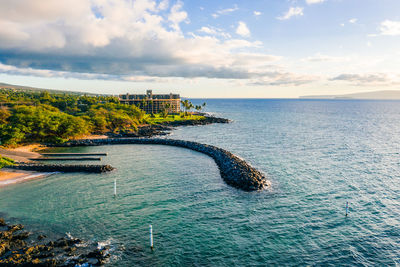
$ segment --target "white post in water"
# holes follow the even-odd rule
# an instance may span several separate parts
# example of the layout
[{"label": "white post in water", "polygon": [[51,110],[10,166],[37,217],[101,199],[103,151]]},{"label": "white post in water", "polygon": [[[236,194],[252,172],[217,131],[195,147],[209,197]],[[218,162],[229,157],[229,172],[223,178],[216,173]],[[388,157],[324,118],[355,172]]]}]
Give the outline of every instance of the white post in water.
[{"label": "white post in water", "polygon": [[117,192],[117,188],[116,185],[117,187],[116,180],[116,179],[114,179],[114,197],[116,197]]},{"label": "white post in water", "polygon": [[346,213],[345,215],[347,218],[348,214],[348,201],[346,201]]},{"label": "white post in water", "polygon": [[150,235],[150,247],[152,251],[153,249],[153,235],[152,226],[150,223],[149,227]]}]

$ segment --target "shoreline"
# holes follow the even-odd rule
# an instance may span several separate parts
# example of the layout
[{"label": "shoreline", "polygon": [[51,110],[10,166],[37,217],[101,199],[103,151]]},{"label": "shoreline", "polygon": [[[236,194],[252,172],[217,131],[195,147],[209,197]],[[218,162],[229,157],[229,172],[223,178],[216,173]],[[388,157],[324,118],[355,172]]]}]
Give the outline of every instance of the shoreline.
[{"label": "shoreline", "polygon": [[[10,158],[16,161],[16,165],[20,164],[21,168],[11,166],[0,169],[0,187],[22,182],[27,180],[46,177],[55,173],[57,168],[53,166],[55,164],[48,165],[50,172],[46,172],[46,164],[39,163],[37,164],[32,164],[31,158],[40,158],[41,154],[39,152],[55,145],[50,144],[49,145],[33,144],[29,145],[25,145],[15,148],[5,148],[0,146],[0,155]],[[139,126],[137,133],[131,134],[117,134],[97,135],[91,135],[85,136],[81,139],[73,139],[67,142],[81,142],[87,140],[105,140],[117,137],[134,137],[138,138],[159,137],[169,135],[171,131],[180,126],[197,126],[218,123],[230,123],[231,121],[227,119],[210,116],[211,115],[201,114],[206,118],[201,120],[188,120],[162,123],[158,124],[147,124]],[[96,168],[87,168],[88,165],[65,166],[64,171],[77,171],[81,170],[88,172],[92,171]],[[100,166],[99,164],[97,172],[109,171],[113,169],[111,166]],[[38,165],[36,166],[29,166],[27,165]]]},{"label": "shoreline", "polygon": [[49,238],[40,231],[36,230],[25,229],[24,225],[20,224],[9,224],[5,219],[0,217],[0,266],[101,266],[108,262],[111,256],[110,251],[111,247],[99,241],[82,240],[74,237],[67,233],[63,236]]},{"label": "shoreline", "polygon": [[15,148],[8,148],[0,147],[0,155],[10,158],[16,161],[17,162],[30,162],[29,158],[36,158],[40,157],[40,154],[35,151],[37,151],[45,149],[46,147],[42,145],[34,144],[32,145],[26,145]]},{"label": "shoreline", "polygon": [[33,171],[19,170],[7,168],[4,168],[0,170],[0,188],[6,186],[13,184],[20,183],[29,180],[48,177],[53,174],[58,173],[56,172],[41,172]]},{"label": "shoreline", "polygon": [[[22,170],[18,170],[10,168],[5,167],[0,170],[0,187],[8,186],[9,185],[23,182],[28,180],[47,177],[55,172],[41,172]],[[31,162],[28,158],[36,158],[40,157],[40,154],[36,152],[44,149],[48,147],[42,145],[36,144],[32,144],[30,145],[26,145],[15,148],[7,149],[0,146],[0,155],[10,158],[16,161],[16,164],[22,163],[26,163]]]}]

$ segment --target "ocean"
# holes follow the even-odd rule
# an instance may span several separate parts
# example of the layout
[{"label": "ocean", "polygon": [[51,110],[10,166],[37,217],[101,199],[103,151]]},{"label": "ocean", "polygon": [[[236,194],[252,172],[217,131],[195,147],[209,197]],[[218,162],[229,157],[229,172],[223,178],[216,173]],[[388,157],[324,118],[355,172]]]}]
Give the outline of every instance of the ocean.
[{"label": "ocean", "polygon": [[[96,241],[112,246],[112,256],[107,266],[396,266],[400,265],[400,101],[224,99],[198,100],[194,104],[207,103],[206,111],[232,120],[231,124],[216,124],[201,126],[179,127],[168,137],[215,145],[230,151],[265,173],[272,186],[262,192],[244,192],[226,185],[220,176],[216,164],[208,156],[182,148],[152,145],[123,145],[56,149],[65,152],[108,152],[102,163],[112,164],[117,170],[107,174],[58,174],[0,188],[0,211],[7,219],[22,223],[32,230],[38,229],[52,237],[67,233],[85,240]],[[149,223],[153,226],[155,248],[152,252],[149,247]],[[113,197],[114,179],[117,179],[117,198]],[[346,201],[349,203],[349,215],[345,216]]]}]

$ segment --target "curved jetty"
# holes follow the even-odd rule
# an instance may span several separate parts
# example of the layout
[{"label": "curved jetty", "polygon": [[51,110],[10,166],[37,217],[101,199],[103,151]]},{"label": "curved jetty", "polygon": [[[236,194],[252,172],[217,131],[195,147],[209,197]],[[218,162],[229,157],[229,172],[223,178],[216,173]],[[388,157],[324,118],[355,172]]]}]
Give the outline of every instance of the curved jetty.
[{"label": "curved jetty", "polygon": [[190,141],[167,139],[129,138],[110,138],[106,139],[92,139],[74,140],[62,145],[63,146],[93,146],[102,145],[125,144],[142,144],[165,145],[187,148],[207,155],[213,158],[219,168],[222,177],[226,183],[234,187],[247,191],[261,190],[267,186],[267,181],[265,176],[259,171],[254,168],[238,157],[226,150],[210,145]]}]

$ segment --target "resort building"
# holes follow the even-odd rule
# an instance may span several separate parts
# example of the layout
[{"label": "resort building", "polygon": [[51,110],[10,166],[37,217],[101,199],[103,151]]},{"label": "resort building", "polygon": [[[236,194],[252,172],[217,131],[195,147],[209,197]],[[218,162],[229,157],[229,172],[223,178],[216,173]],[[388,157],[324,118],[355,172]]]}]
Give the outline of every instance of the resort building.
[{"label": "resort building", "polygon": [[153,94],[151,90],[147,90],[145,94],[123,94],[119,95],[119,100],[121,104],[135,105],[147,113],[160,113],[163,109],[167,108],[169,113],[180,113],[180,94]]}]

